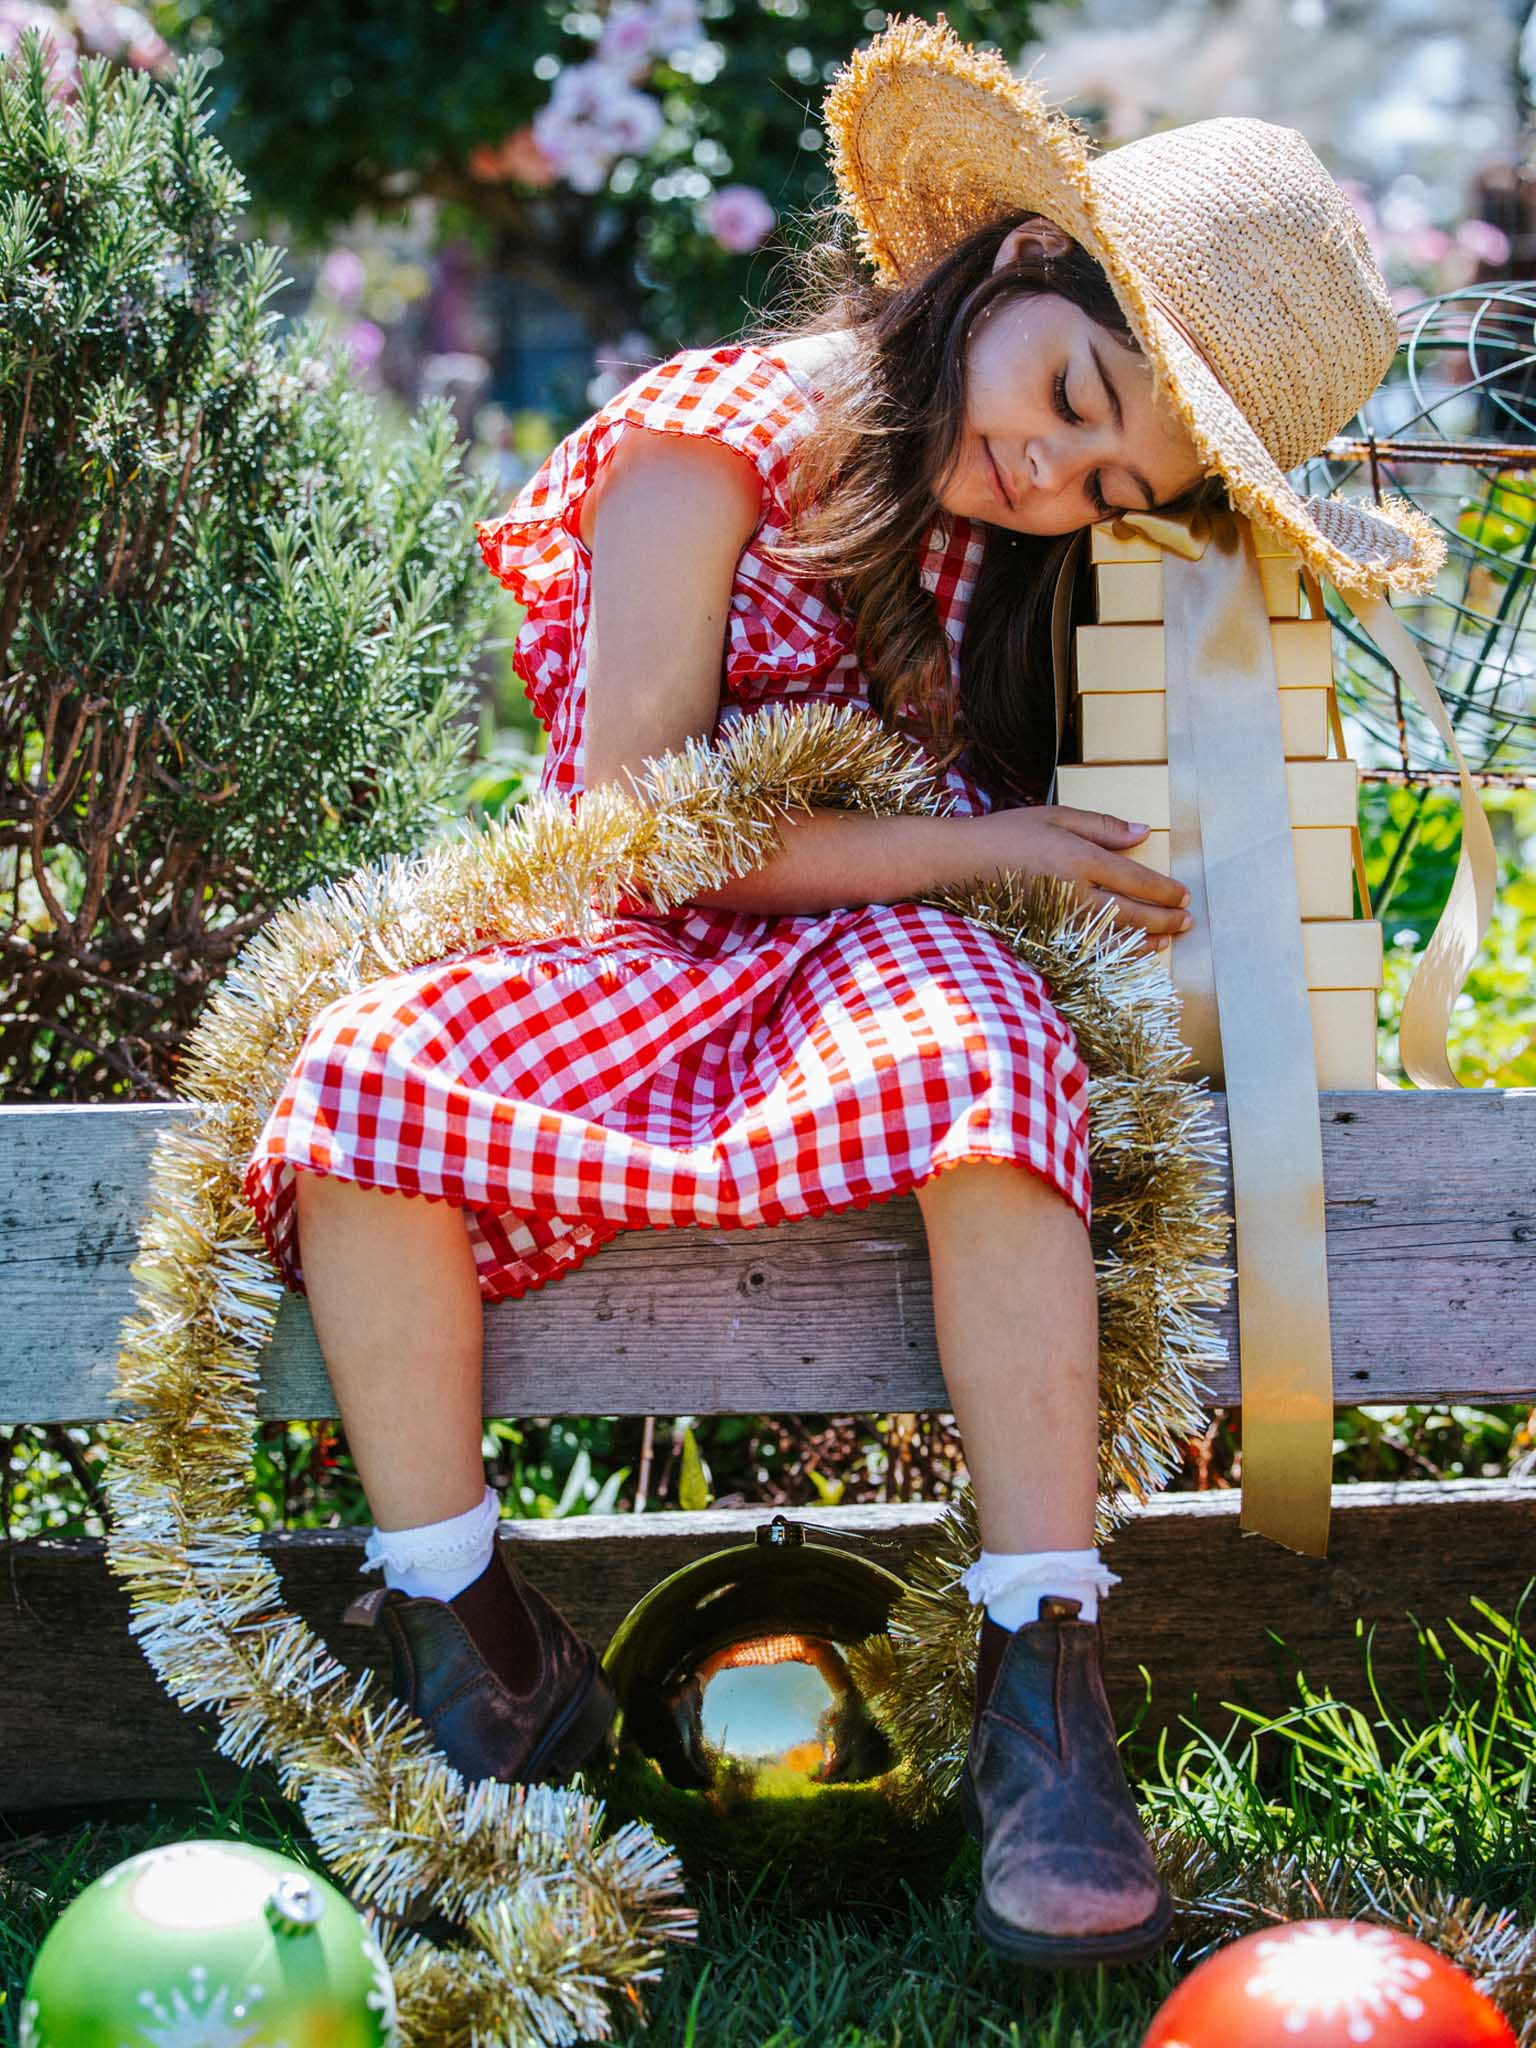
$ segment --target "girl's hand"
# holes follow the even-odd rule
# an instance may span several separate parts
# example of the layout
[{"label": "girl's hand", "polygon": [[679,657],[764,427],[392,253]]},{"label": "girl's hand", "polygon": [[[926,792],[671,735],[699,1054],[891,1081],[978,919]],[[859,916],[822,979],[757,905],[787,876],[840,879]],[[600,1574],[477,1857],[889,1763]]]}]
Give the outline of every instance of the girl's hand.
[{"label": "girl's hand", "polygon": [[1009,868],[1027,874],[1055,875],[1074,884],[1079,901],[1092,908],[1107,902],[1115,905],[1115,926],[1145,931],[1150,949],[1167,947],[1171,936],[1189,928],[1188,892],[1181,883],[1127,857],[1125,850],[1147,837],[1149,828],[1107,814],[1056,804],[1004,808],[969,819],[973,847],[984,855],[978,870],[990,876]]}]

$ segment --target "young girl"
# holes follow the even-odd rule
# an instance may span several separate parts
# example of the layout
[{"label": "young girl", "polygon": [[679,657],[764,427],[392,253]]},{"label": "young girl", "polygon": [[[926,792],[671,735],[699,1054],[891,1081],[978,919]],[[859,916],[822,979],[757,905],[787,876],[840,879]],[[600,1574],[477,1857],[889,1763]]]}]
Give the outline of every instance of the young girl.
[{"label": "young girl", "polygon": [[1115,1582],[1095,1550],[1097,1339],[1082,1061],[1039,976],[973,923],[913,899],[947,885],[1006,871],[1058,875],[1159,947],[1189,923],[1184,889],[1133,859],[1144,825],[1046,803],[1056,739],[1042,607],[1065,536],[1116,511],[1232,497],[1335,577],[1411,576],[1411,540],[1386,516],[1298,499],[1283,475],[1355,414],[1395,352],[1391,304],[1350,207],[1298,134],[1254,121],[1210,121],[1088,160],[1076,132],[994,58],[909,19],[849,61],[825,106],[841,202],[859,232],[809,316],[747,342],[684,350],[641,374],[559,445],[502,517],[478,529],[486,562],[527,607],[515,661],[549,737],[541,785],[571,799],[775,703],[832,701],[885,721],[925,748],[957,802],[945,818],[817,811],[786,826],[766,867],[665,914],[634,903],[589,942],[496,945],[385,979],[321,1011],[248,1165],[245,1187],[282,1274],[305,1292],[375,1524],[367,1555],[385,1579],[347,1612],[388,1631],[396,1690],[468,1777],[566,1779],[604,1737],[613,1703],[594,1654],[494,1542],[499,1506],[481,1464],[481,1304],[555,1281],[623,1228],[694,1221],[747,1227],[914,1191],[927,1227],[939,1351],[980,1515],[983,1551],[966,1584],[984,1612],[964,1807],[984,1849],[977,1925],[1001,1953],[1043,1965],[1140,1957],[1162,1942],[1172,1916],[1122,1770],[1100,1673],[1098,1599]]}]

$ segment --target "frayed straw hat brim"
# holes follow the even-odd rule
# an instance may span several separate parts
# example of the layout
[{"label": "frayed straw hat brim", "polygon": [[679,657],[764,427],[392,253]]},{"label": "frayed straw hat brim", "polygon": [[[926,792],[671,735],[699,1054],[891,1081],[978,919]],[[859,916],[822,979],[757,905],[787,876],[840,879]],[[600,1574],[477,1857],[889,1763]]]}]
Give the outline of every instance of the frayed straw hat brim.
[{"label": "frayed straw hat brim", "polygon": [[1298,492],[1204,359],[1154,307],[1144,326],[1126,309],[1158,373],[1158,385],[1183,420],[1203,462],[1221,473],[1234,508],[1292,545],[1311,569],[1350,594],[1364,595],[1390,589],[1417,591],[1430,587],[1446,553],[1446,542],[1426,516],[1402,498],[1387,498],[1378,505],[1305,495]]},{"label": "frayed straw hat brim", "polygon": [[[863,252],[888,287],[920,278],[961,237],[1007,216],[1035,212],[1058,224],[1099,263],[1152,368],[1157,394],[1182,422],[1204,467],[1223,476],[1233,506],[1291,543],[1309,566],[1351,594],[1428,588],[1445,554],[1444,540],[1425,517],[1399,499],[1376,505],[1303,496],[1210,358],[1223,345],[1244,370],[1274,442],[1294,464],[1320,451],[1378,385],[1397,349],[1389,298],[1352,208],[1298,133],[1251,119],[1202,122],[1091,157],[1087,136],[997,55],[962,43],[941,14],[935,23],[900,18],[845,63],[823,104],[834,178]],[[1253,206],[1232,205],[1233,186],[1251,175]]]}]

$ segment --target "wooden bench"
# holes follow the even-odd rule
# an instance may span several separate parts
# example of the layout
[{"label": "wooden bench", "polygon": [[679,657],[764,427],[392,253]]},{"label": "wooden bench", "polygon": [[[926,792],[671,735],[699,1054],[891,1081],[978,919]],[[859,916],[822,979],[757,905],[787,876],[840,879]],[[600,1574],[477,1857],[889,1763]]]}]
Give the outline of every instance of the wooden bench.
[{"label": "wooden bench", "polygon": [[[486,1412],[498,1416],[902,1412],[948,1407],[935,1344],[922,1220],[911,1197],[772,1228],[624,1233],[557,1285],[487,1312]],[[1123,1727],[1151,1685],[1144,1735],[1191,1714],[1221,1733],[1228,1699],[1273,1711],[1295,1701],[1293,1669],[1371,1710],[1356,1617],[1378,1626],[1374,1658],[1378,1685],[1405,1705],[1418,1695],[1415,1636],[1404,1616],[1478,1626],[1469,1594],[1508,1612],[1536,1564],[1536,1483],[1465,1481],[1336,1487],[1330,1557],[1311,1559],[1239,1532],[1237,1492],[1163,1495],[1139,1510],[1105,1554],[1122,1577],[1106,1632],[1110,1692]],[[1337,1404],[1536,1400],[1536,1091],[1415,1094],[1387,1091],[1322,1097]],[[0,1108],[0,1423],[93,1423],[113,1414],[116,1356],[155,1130],[187,1109],[171,1106]],[[204,1717],[185,1714],[164,1695],[129,1631],[127,1598],[106,1570],[102,1542],[41,1539],[9,1543],[0,1562],[0,1810],[226,1791],[239,1775],[214,1751]],[[518,1523],[529,1573],[599,1645],[640,1595],[686,1560],[751,1532],[766,1507]],[[374,1646],[335,1621],[358,1582],[364,1530],[272,1534],[266,1541],[293,1604],[351,1667],[362,1668]],[[269,1418],[317,1418],[335,1410],[304,1302],[286,1296],[268,1358],[260,1410]],[[930,1504],[804,1510],[823,1529],[892,1536],[899,1548],[874,1554],[895,1568],[943,1510]],[[1223,1319],[1235,1360],[1213,1380],[1214,1402],[1239,1399],[1231,1307]]]}]

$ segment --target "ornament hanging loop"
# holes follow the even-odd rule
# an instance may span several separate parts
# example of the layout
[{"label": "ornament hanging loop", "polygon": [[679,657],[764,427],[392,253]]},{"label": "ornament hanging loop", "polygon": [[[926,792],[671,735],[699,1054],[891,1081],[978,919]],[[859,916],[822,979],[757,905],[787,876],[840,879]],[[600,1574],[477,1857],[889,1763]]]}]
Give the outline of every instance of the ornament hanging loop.
[{"label": "ornament hanging loop", "polygon": [[801,1517],[793,1521],[781,1512],[776,1512],[770,1522],[759,1525],[755,1533],[756,1542],[769,1547],[804,1543],[806,1530],[834,1537],[843,1542],[888,1551],[902,1551],[908,1546],[900,1539],[826,1525]]}]

